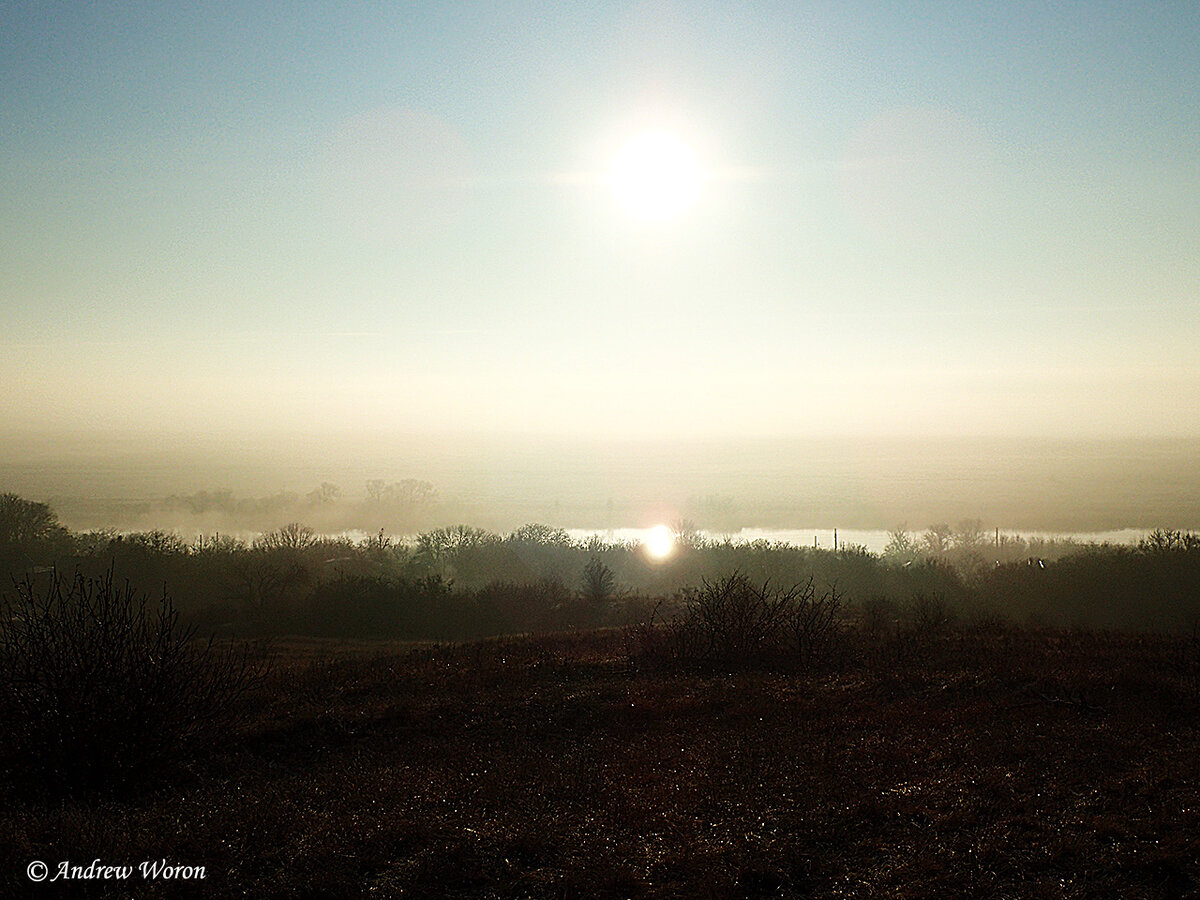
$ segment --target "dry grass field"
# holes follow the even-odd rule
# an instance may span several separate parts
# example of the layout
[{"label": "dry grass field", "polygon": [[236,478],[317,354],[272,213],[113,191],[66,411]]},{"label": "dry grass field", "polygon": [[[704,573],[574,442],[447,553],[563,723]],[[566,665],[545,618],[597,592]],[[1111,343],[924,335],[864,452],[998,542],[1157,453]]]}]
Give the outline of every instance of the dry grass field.
[{"label": "dry grass field", "polygon": [[[1027,629],[995,625],[914,631],[846,631],[825,666],[804,673],[763,666],[697,667],[643,654],[631,633],[614,630],[447,645],[282,641],[269,674],[246,698],[246,715],[213,752],[169,768],[155,781],[125,795],[16,799],[0,811],[0,895],[180,896],[643,897],[1185,897],[1200,894],[1200,694],[1195,641],[1143,635]],[[121,864],[160,860],[205,868],[205,878],[30,884],[25,871],[29,861],[89,863]]]}]

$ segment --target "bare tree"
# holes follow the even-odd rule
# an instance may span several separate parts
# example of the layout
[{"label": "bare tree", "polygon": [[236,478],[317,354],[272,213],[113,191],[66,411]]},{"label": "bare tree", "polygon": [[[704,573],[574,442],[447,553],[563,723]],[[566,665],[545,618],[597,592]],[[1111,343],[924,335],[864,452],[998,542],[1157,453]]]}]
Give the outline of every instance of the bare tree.
[{"label": "bare tree", "polygon": [[592,556],[584,568],[582,592],[583,598],[589,602],[602,603],[612,599],[615,592],[615,576],[611,568],[596,556]]},{"label": "bare tree", "polygon": [[254,543],[254,547],[269,550],[284,549],[295,550],[302,550],[316,543],[317,537],[312,527],[296,522],[291,522],[274,531],[261,535]]},{"label": "bare tree", "polygon": [[0,543],[22,543],[51,537],[62,530],[56,515],[49,505],[24,499],[13,493],[0,494]]},{"label": "bare tree", "polygon": [[953,537],[953,531],[947,523],[937,523],[929,527],[922,538],[925,548],[929,553],[940,556],[948,552],[952,545]]},{"label": "bare tree", "polygon": [[341,489],[335,485],[328,482],[323,482],[319,487],[310,492],[306,495],[310,504],[315,505],[325,505],[330,504],[341,498]]}]

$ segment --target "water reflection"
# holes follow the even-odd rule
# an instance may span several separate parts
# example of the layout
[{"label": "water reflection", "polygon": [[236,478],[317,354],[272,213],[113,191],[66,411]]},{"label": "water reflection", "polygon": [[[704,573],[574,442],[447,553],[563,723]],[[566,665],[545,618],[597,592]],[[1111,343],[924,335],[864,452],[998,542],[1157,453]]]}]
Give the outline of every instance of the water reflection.
[{"label": "water reflection", "polygon": [[[891,538],[891,531],[822,528],[777,529],[756,528],[744,528],[735,532],[698,530],[694,533],[703,540],[738,544],[762,541],[823,549],[834,549],[835,535],[838,548],[861,546],[873,553],[882,553]],[[1071,541],[1078,543],[1093,543],[1134,544],[1146,537],[1147,531],[1140,529],[1122,529],[1113,531],[1065,533],[999,531],[1000,541],[1008,539]],[[573,541],[585,542],[594,536],[607,543],[628,543],[641,544],[652,538],[653,528],[565,529]],[[989,540],[995,540],[995,531],[988,534]],[[916,539],[921,538],[918,532],[911,535]]]}]

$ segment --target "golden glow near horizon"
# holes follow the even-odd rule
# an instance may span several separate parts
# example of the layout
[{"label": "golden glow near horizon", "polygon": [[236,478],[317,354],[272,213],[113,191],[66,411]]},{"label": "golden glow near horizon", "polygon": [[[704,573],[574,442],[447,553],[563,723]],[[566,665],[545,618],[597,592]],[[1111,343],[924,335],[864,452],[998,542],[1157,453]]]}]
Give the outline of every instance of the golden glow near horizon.
[{"label": "golden glow near horizon", "polygon": [[624,142],[612,160],[608,173],[608,182],[621,205],[636,218],[649,221],[661,221],[676,217],[692,206],[699,197],[704,175],[693,147],[678,135],[666,130],[649,130],[638,133]]},{"label": "golden glow near horizon", "polygon": [[[955,4],[916,18],[884,3],[847,16],[838,4],[556,4],[554,14],[490,10],[465,16],[451,3],[413,17],[404,4],[300,4],[285,23],[261,4],[244,17],[149,15],[145,4],[107,4],[104,20],[62,14],[59,4],[0,4],[0,27],[16,48],[0,66],[0,369],[6,433],[186,434],[272,444],[278,435],[465,435],[482,440],[539,437],[608,442],[920,436],[1118,437],[1200,435],[1199,305],[1200,163],[1192,125],[1200,102],[1194,5],[1142,4],[1115,18],[1100,5]],[[896,80],[894,46],[906,46],[906,78]]]},{"label": "golden glow near horizon", "polygon": [[675,540],[672,532],[666,525],[660,524],[651,528],[643,543],[647,554],[654,560],[664,560],[673,553],[675,546]]}]

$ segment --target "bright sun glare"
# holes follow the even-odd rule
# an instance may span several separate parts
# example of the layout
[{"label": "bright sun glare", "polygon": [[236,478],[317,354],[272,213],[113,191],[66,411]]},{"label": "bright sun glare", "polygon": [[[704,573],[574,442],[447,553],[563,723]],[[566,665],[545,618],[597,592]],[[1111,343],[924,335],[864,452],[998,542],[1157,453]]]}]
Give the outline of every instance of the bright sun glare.
[{"label": "bright sun glare", "polygon": [[673,534],[667,526],[660,524],[651,528],[644,541],[644,545],[648,555],[655,559],[664,559],[672,553],[675,543]]},{"label": "bright sun glare", "polygon": [[635,217],[645,220],[663,220],[673,218],[688,209],[698,197],[704,176],[694,151],[688,143],[673,133],[662,130],[640,132],[626,141],[613,158],[608,174],[608,181],[617,199]]}]

